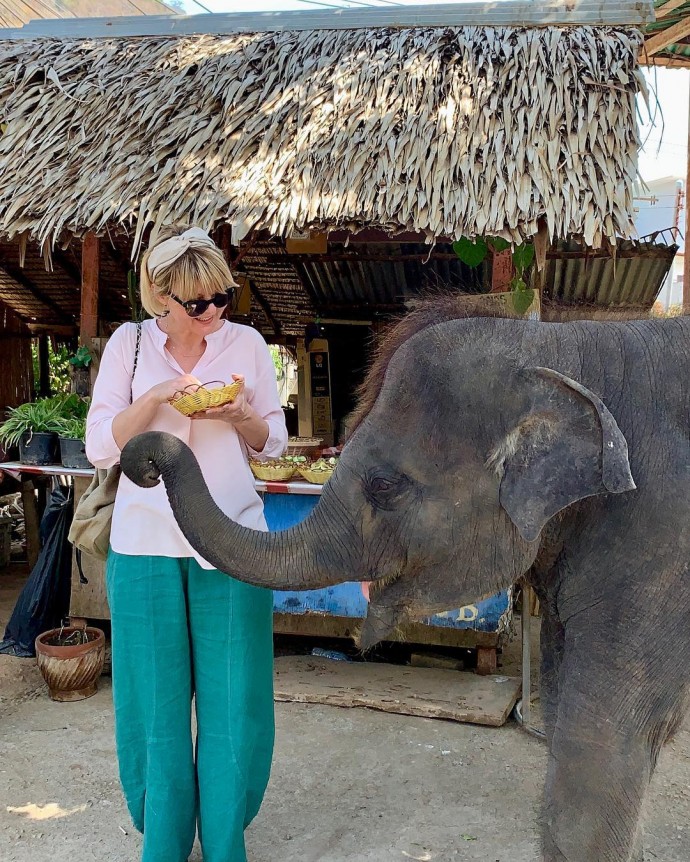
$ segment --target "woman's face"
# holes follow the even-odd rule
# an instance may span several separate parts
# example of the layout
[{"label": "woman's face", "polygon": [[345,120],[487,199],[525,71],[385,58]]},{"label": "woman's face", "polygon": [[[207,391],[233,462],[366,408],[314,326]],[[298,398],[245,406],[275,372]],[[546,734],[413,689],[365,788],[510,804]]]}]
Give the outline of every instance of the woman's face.
[{"label": "woman's face", "polygon": [[[169,311],[168,320],[174,330],[180,333],[190,334],[194,333],[202,335],[212,332],[219,328],[220,320],[226,308],[218,308],[212,303],[196,317],[190,316],[183,305],[172,296],[167,296],[167,307]],[[200,300],[209,300],[212,295],[200,291],[193,297]]]}]

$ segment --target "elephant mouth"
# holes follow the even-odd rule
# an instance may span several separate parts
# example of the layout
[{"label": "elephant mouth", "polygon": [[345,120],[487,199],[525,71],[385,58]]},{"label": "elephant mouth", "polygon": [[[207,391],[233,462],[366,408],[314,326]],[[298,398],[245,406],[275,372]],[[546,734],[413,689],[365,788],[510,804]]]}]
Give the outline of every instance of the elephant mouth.
[{"label": "elephant mouth", "polygon": [[390,594],[395,584],[401,579],[403,572],[399,571],[369,583],[369,589],[367,615],[364,620],[360,629],[355,636],[355,640],[360,650],[367,651],[380,642],[386,640],[398,639],[400,628],[407,618],[407,613],[402,603],[395,596]]}]

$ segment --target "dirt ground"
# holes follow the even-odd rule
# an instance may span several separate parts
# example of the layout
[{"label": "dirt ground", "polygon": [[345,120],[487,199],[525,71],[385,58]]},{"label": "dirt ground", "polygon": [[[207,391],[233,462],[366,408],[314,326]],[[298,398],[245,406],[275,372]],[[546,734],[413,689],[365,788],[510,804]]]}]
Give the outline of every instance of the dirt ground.
[{"label": "dirt ground", "polygon": [[[264,807],[247,834],[249,862],[404,862],[411,859],[421,862],[535,862],[539,858],[536,823],[545,761],[544,744],[521,731],[514,723],[495,729],[353,709],[277,703],[277,741],[273,773]],[[138,862],[140,839],[129,824],[118,784],[112,732],[112,705],[110,679],[103,676],[97,696],[72,705],[51,702],[33,660],[0,656],[0,861],[7,862]],[[686,725],[662,757],[650,796],[646,821],[648,860],[686,862],[690,857],[690,723]],[[0,572],[0,634],[13,606],[22,579]],[[519,673],[518,643],[505,650],[503,672]],[[191,862],[202,860],[197,846]]]}]

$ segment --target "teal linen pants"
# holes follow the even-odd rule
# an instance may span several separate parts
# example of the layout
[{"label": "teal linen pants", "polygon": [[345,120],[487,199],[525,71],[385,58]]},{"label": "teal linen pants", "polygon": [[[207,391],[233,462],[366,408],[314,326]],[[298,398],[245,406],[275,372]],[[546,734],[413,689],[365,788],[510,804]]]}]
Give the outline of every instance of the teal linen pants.
[{"label": "teal linen pants", "polygon": [[[204,862],[246,862],[244,830],[259,810],[269,777],[274,739],[272,612],[272,592],[241,583],[215,570],[204,570],[194,559],[123,555],[109,551],[105,578],[111,614],[115,735],[121,782],[133,823],[143,835],[142,862],[187,862],[198,827]],[[197,731],[194,747],[191,725],[192,696],[195,700]]]}]

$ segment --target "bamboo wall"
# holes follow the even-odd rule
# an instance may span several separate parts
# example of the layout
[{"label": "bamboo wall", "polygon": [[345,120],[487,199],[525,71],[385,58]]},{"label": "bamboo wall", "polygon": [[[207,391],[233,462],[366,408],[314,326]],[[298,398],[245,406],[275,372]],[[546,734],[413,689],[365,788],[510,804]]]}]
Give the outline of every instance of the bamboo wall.
[{"label": "bamboo wall", "polygon": [[9,308],[0,302],[0,418],[4,418],[7,407],[15,406],[31,399],[33,384],[33,372],[31,354],[31,336],[29,330]]}]

